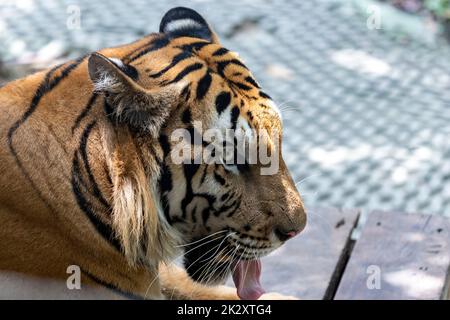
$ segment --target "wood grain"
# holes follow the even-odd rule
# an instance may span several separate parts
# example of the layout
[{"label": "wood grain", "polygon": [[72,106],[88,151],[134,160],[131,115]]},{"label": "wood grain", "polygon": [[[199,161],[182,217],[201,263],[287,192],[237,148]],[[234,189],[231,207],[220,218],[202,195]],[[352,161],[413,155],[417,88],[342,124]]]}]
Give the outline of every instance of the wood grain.
[{"label": "wood grain", "polygon": [[[372,212],[356,244],[343,276],[336,295],[335,299],[441,299],[447,297],[450,260],[450,220],[440,216],[435,216],[414,214],[403,214],[396,212]],[[380,287],[376,288],[373,276],[378,267],[380,274]]]},{"label": "wood grain", "polygon": [[[308,223],[303,233],[291,240],[267,257],[263,258],[263,266],[262,283],[267,292],[277,292],[298,297],[302,299],[329,299],[333,296],[349,254],[351,246],[350,235],[356,224],[359,216],[359,210],[343,210],[332,208],[308,209]],[[82,290],[68,290],[64,281],[35,278],[29,276],[2,271],[0,275],[0,299],[124,299],[105,288],[91,288],[84,286]],[[233,286],[231,279],[229,284]]]}]

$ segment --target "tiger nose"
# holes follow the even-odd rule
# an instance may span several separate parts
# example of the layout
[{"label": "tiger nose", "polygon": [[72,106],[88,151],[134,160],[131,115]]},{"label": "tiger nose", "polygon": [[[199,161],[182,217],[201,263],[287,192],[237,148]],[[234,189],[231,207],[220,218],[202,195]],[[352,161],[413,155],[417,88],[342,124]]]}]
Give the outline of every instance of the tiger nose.
[{"label": "tiger nose", "polygon": [[295,223],[290,222],[288,226],[284,225],[279,225],[275,226],[273,230],[276,236],[279,240],[283,242],[288,240],[296,236],[297,235],[305,228],[306,224],[306,215],[303,210],[303,214],[299,217]]},{"label": "tiger nose", "polygon": [[292,231],[286,231],[279,227],[278,227],[274,229],[274,232],[278,239],[283,242],[288,240],[292,238],[301,232],[299,231],[290,230]]}]

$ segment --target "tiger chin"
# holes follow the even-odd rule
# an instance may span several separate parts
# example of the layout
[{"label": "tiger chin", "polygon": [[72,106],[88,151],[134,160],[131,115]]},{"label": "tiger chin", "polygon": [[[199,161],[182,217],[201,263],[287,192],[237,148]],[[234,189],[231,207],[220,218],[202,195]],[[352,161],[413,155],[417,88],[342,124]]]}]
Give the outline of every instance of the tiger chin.
[{"label": "tiger chin", "polygon": [[[180,7],[167,11],[160,24],[160,30],[130,44],[101,50],[7,84],[0,89],[0,272],[60,281],[62,286],[66,285],[68,266],[78,266],[83,288],[102,288],[119,296],[141,299],[248,299],[289,298],[278,294],[265,294],[259,280],[261,269],[260,259],[300,232],[307,224],[303,204],[282,157],[281,149],[282,123],[280,111],[267,93],[263,91],[247,67],[237,54],[223,47],[205,19],[191,9]],[[261,174],[268,164],[261,161],[225,161],[224,155],[214,151],[215,161],[197,161],[200,154],[193,148],[223,145],[225,140],[195,139],[202,134],[200,129],[237,130],[244,132],[270,132],[271,138],[261,139],[251,134],[244,135],[247,146],[255,143],[277,158],[276,170],[270,174]],[[180,145],[194,150],[184,153],[182,162],[173,160]],[[181,129],[193,136],[183,142],[173,137]],[[221,286],[231,274],[237,288]],[[183,260],[183,268],[174,263],[176,258]]]}]

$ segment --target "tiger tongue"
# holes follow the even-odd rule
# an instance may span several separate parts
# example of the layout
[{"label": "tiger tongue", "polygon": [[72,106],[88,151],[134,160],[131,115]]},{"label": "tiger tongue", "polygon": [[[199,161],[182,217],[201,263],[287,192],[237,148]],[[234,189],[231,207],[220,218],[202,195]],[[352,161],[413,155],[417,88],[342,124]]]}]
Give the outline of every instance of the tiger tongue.
[{"label": "tiger tongue", "polygon": [[234,270],[233,275],[233,280],[237,289],[237,293],[239,297],[243,300],[255,300],[259,298],[265,292],[260,283],[261,268],[261,264],[260,259],[248,261],[242,260],[238,262]]}]

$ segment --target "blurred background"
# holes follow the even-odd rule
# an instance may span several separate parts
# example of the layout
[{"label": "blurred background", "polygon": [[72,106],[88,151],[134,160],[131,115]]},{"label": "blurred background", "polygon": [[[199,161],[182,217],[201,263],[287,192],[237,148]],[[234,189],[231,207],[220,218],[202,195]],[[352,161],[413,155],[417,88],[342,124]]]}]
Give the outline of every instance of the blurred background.
[{"label": "blurred background", "polygon": [[307,207],[330,206],[362,209],[364,213],[376,209],[450,216],[450,0],[242,0],[238,1],[220,0],[172,1],[130,0],[112,1],[0,0],[0,82],[4,82],[45,67],[101,48],[130,42],[148,33],[157,31],[161,17],[171,6],[188,6],[200,12],[215,29],[225,46],[239,53],[263,87],[281,107],[284,119],[284,155]]}]

